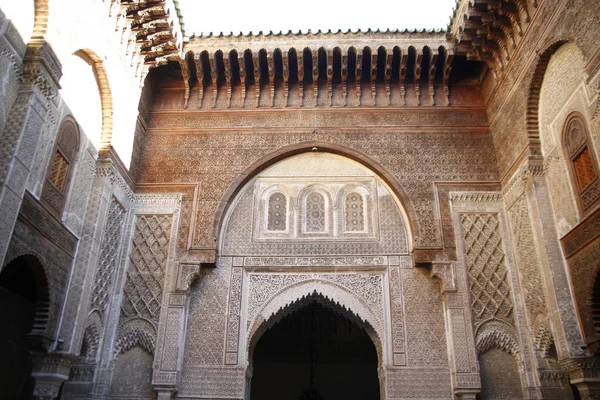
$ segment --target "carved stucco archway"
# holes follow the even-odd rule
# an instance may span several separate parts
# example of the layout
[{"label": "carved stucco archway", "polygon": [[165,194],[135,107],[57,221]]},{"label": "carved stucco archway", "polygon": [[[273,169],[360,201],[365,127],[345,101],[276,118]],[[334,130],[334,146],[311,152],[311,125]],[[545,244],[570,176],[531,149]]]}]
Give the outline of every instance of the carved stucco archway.
[{"label": "carved stucco archway", "polygon": [[[292,283],[278,291],[259,307],[255,315],[249,317],[254,319],[248,321],[247,341],[246,350],[248,364],[252,365],[254,349],[259,339],[266,331],[274,326],[283,318],[288,316],[308,303],[314,301],[343,316],[364,330],[372,340],[377,356],[377,366],[381,399],[387,398],[385,392],[385,367],[388,359],[385,345],[390,342],[386,337],[385,316],[386,312],[383,296],[373,299],[372,304],[351,289],[341,284],[321,279],[316,274],[305,281],[297,283]],[[247,379],[251,379],[251,371],[247,375]],[[249,391],[250,385],[246,384],[246,391]],[[383,281],[380,286],[383,290]],[[248,398],[249,393],[245,393]]]},{"label": "carved stucco archway", "polygon": [[[267,299],[263,304],[249,304],[250,309],[248,314],[246,344],[249,363],[256,343],[265,330],[271,327],[284,317],[290,314],[303,304],[306,300],[311,298],[322,299],[328,307],[345,316],[366,330],[373,341],[377,350],[380,366],[386,362],[387,358],[384,346],[386,342],[386,324],[385,317],[386,313],[383,295],[383,278],[379,275],[372,275],[378,283],[382,292],[376,293],[366,286],[362,296],[342,283],[343,274],[338,275],[336,283],[336,274],[305,274],[306,280],[289,284],[271,295]],[[299,274],[295,278],[303,277]]]},{"label": "carved stucco archway", "polygon": [[[394,189],[376,168],[372,168],[326,143],[311,142],[287,147],[277,156],[266,157],[257,171],[241,174],[228,190],[215,219],[215,234],[220,235],[219,254],[215,269],[199,268],[199,264],[181,263],[178,282],[182,295],[172,295],[173,312],[188,321],[185,330],[172,339],[183,338],[181,376],[177,389],[182,397],[209,396],[241,399],[245,397],[248,379],[252,374],[250,351],[262,332],[311,296],[318,296],[350,319],[365,327],[375,345],[379,360],[379,378],[382,398],[410,397],[418,393],[426,398],[448,398],[452,392],[443,308],[438,288],[427,271],[415,268],[410,253],[412,246],[409,219],[397,193],[399,188]],[[346,188],[361,187],[365,190],[366,218],[363,222],[374,229],[363,228],[360,232],[348,232],[340,221],[347,217],[344,196],[332,196],[336,204],[332,211],[338,232],[320,231],[313,238],[304,234],[302,226],[305,188],[314,188],[320,185],[331,188],[333,194],[345,193]],[[289,188],[289,204],[294,204],[293,217],[295,233],[268,231],[264,200],[272,187]],[[162,367],[155,373],[153,382],[166,390],[175,390],[176,374]],[[426,381],[422,388],[408,385],[418,377]],[[183,293],[198,274],[200,279],[187,294]],[[161,359],[176,359],[169,353],[163,353]]]},{"label": "carved stucco archway", "polygon": [[322,141],[308,141],[282,147],[260,158],[242,171],[228,187],[221,198],[213,220],[213,237],[216,243],[216,250],[219,251],[222,238],[222,229],[225,224],[225,220],[232,205],[237,196],[247,183],[267,168],[278,162],[295,155],[316,151],[339,155],[357,162],[375,173],[380,179],[386,183],[400,204],[406,216],[407,232],[411,238],[409,246],[412,251],[419,242],[419,224],[417,214],[407,193],[395,176],[382,165],[364,153],[349,147],[334,143]]}]

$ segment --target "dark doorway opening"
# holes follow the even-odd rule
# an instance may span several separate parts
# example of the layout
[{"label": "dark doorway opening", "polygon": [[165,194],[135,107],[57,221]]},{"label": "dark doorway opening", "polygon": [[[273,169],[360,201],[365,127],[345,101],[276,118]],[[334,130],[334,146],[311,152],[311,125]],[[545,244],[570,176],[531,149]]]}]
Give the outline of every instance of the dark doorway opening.
[{"label": "dark doorway opening", "polygon": [[258,339],[252,356],[253,370],[251,386],[251,400],[334,400],[338,399],[351,400],[375,400],[380,399],[377,352],[373,342],[365,330],[355,322],[327,306],[327,301],[315,296],[304,300],[300,308],[283,318],[268,330]]},{"label": "dark doorway opening", "polygon": [[32,399],[35,382],[31,375],[32,369],[32,360],[30,350],[35,347],[35,339],[36,333],[43,332],[48,314],[47,310],[48,300],[46,278],[39,260],[32,256],[20,256],[6,266],[0,274],[0,386],[2,393],[2,398],[24,400]]}]

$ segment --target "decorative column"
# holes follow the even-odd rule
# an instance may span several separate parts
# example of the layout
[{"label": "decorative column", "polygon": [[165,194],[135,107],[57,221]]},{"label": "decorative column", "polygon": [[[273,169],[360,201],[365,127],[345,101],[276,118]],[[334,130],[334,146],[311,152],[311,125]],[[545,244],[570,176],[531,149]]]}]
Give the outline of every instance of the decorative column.
[{"label": "decorative column", "polygon": [[467,290],[467,281],[466,272],[463,268],[457,273],[455,262],[432,262],[431,277],[441,280],[441,289],[444,308],[445,321],[450,367],[452,376],[453,393],[461,399],[474,399],[481,389],[481,382],[472,328],[472,322]]},{"label": "decorative column", "polygon": [[[518,266],[517,271],[520,279],[520,283],[529,295],[523,298],[526,329],[531,334],[524,336],[533,352],[538,383],[532,388],[540,397],[557,396],[568,399],[571,395],[568,379],[570,374],[573,383],[579,385],[573,378],[573,372],[586,356],[583,346],[584,340],[572,295],[565,259],[561,248],[549,192],[546,172],[549,164],[555,160],[549,157],[545,160],[539,156],[529,156],[522,163],[520,167],[503,189],[504,204],[511,223],[512,239]],[[556,363],[548,362],[552,357],[549,351],[554,346],[556,350],[556,357],[562,365],[569,365],[566,371],[556,368]],[[576,373],[577,378],[586,381],[589,373]],[[594,386],[582,385],[588,390]]]},{"label": "decorative column", "polygon": [[158,341],[155,353],[155,365],[152,382],[153,388],[158,394],[158,400],[171,399],[178,388],[183,358],[183,351],[185,343],[185,318],[186,312],[185,308],[186,300],[192,282],[200,276],[201,263],[185,262],[180,262],[178,266],[176,286],[174,291],[166,295],[166,312],[161,313],[158,332]]}]

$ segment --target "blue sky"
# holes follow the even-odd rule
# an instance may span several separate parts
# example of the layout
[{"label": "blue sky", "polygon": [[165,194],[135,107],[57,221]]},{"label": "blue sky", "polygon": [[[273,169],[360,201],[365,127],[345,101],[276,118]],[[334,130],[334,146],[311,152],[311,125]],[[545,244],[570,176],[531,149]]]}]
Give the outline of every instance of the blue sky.
[{"label": "blue sky", "polygon": [[178,0],[184,17],[186,35],[214,32],[212,33],[267,32],[308,30],[369,29],[438,29],[447,27],[456,0],[388,0],[354,1],[303,0],[297,1],[265,0],[224,0],[218,1]]}]

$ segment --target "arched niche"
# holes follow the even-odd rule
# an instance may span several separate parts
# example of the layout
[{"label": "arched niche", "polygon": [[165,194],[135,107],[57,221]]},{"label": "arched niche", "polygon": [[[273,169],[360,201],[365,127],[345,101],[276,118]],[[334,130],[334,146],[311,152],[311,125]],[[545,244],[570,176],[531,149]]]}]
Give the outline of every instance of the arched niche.
[{"label": "arched niche", "polygon": [[[559,237],[563,236],[583,218],[583,214],[578,206],[579,194],[576,190],[577,186],[570,173],[571,159],[565,141],[565,128],[571,116],[576,115],[580,117],[585,127],[590,127],[587,117],[587,95],[584,88],[585,75],[584,71],[585,61],[582,53],[576,45],[569,43],[552,47],[547,51],[554,50],[548,54],[539,91],[538,116],[539,138],[543,156],[548,160],[547,167],[548,184],[549,192]],[[593,158],[596,155],[593,136],[589,131],[588,146]]]},{"label": "arched niche", "polygon": [[[241,188],[224,216],[219,241],[219,254],[223,256],[304,256],[345,255],[349,256],[370,255],[409,255],[412,249],[412,239],[408,216],[400,200],[389,185],[375,172],[361,163],[344,156],[327,152],[315,151],[294,155],[271,165],[258,173]],[[322,194],[326,206],[323,211],[326,228],[307,233],[306,196],[313,192]],[[269,223],[271,195],[278,192],[286,197],[286,217],[281,220],[289,221],[285,230],[273,230]],[[349,194],[359,195],[364,220],[361,229],[347,229],[346,203]]]},{"label": "arched niche", "polygon": [[270,167],[280,162],[298,155],[309,153],[321,153],[341,156],[345,160],[356,163],[367,170],[386,186],[403,213],[405,228],[407,232],[409,248],[413,249],[415,243],[419,243],[419,232],[417,215],[411,202],[404,189],[393,175],[383,166],[360,151],[334,143],[318,141],[310,141],[281,147],[277,150],[264,156],[240,172],[224,193],[213,218],[213,237],[216,243],[216,250],[221,251],[225,227],[227,223],[226,219],[231,214],[234,203],[239,199],[240,192],[248,187],[248,183]]}]

